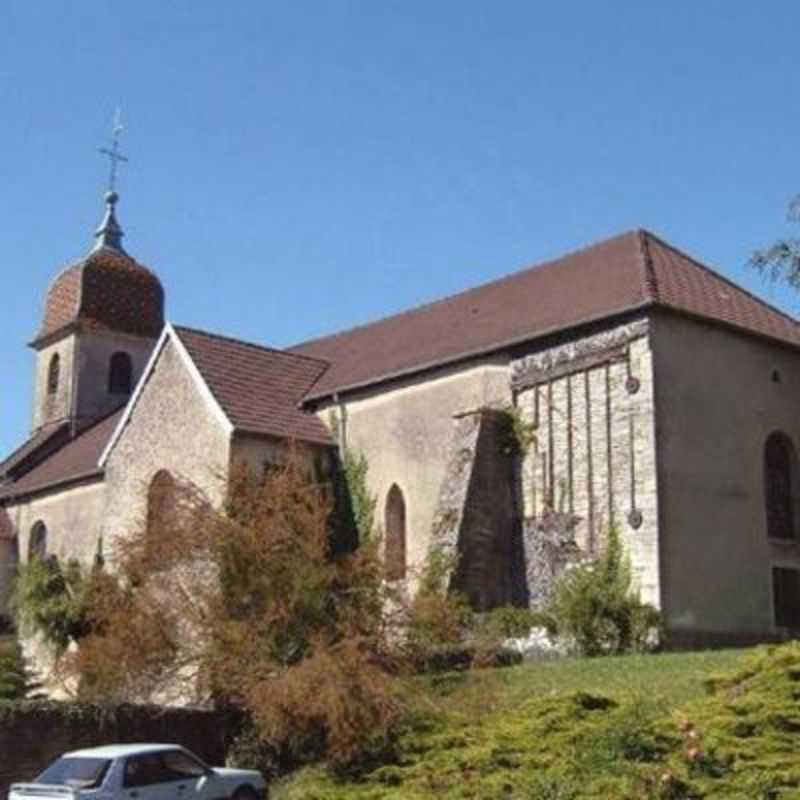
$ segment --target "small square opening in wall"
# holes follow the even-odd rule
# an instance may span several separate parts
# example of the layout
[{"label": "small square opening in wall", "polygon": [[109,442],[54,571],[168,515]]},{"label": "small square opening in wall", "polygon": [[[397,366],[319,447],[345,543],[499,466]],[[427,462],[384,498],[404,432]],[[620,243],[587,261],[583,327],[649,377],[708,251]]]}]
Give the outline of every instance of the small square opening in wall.
[{"label": "small square opening in wall", "polygon": [[782,380],[781,374],[777,369],[773,369],[771,373],[771,382],[780,384]]},{"label": "small square opening in wall", "polygon": [[800,630],[800,570],[786,567],[773,567],[772,572],[774,613],[776,627],[796,630]]}]

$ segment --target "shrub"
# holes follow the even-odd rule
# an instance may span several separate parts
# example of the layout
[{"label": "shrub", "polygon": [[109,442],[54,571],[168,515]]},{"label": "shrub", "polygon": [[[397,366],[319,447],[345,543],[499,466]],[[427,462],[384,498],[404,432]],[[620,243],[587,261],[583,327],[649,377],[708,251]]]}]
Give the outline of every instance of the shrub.
[{"label": "shrub", "polygon": [[70,560],[64,565],[52,554],[46,559],[33,559],[18,568],[11,603],[21,627],[25,630],[39,634],[59,652],[65,650],[70,643],[86,636],[92,628],[91,605],[96,585],[103,580],[102,568],[98,562],[89,570],[84,569],[76,560]]},{"label": "shrub", "polygon": [[505,639],[512,638],[522,638],[528,636],[532,628],[538,625],[539,615],[535,612],[525,607],[503,606],[494,609],[483,616],[482,623],[489,628],[497,631],[498,635]]},{"label": "shrub", "polygon": [[409,661],[417,670],[444,669],[468,666],[472,659],[469,644],[470,635],[475,625],[475,616],[466,597],[460,593],[448,591],[449,578],[454,568],[454,558],[439,550],[431,550],[420,574],[417,591],[407,608],[404,638],[405,650]]},{"label": "shrub", "polygon": [[225,756],[226,765],[238,769],[250,769],[259,770],[268,781],[280,775],[287,767],[285,760],[277,749],[265,742],[251,722],[247,722],[227,749]]},{"label": "shrub", "polygon": [[660,616],[654,608],[642,602],[633,590],[630,564],[624,553],[617,528],[611,527],[604,553],[595,561],[573,567],[563,574],[554,587],[553,595],[540,617],[550,636],[568,640],[581,655],[592,656],[650,650],[657,646],[660,629]]},{"label": "shrub", "polygon": [[18,700],[26,696],[34,687],[20,649],[16,644],[0,654],[0,701]]},{"label": "shrub", "polygon": [[470,647],[472,655],[472,664],[477,667],[502,666],[517,663],[522,660],[522,654],[516,649],[509,645],[508,639],[518,639],[527,637],[536,623],[537,617],[530,609],[507,606],[496,608],[489,612],[476,616],[470,638]]},{"label": "shrub", "polygon": [[82,697],[101,703],[160,701],[171,697],[241,710],[253,722],[247,750],[288,754],[294,758],[324,757],[337,766],[345,766],[390,739],[401,710],[390,676],[397,666],[390,644],[394,635],[382,612],[388,599],[376,543],[368,540],[351,552],[335,552],[331,524],[331,486],[318,483],[297,452],[261,479],[242,469],[233,472],[224,511],[216,511],[190,486],[179,487],[168,523],[157,520],[133,533],[113,556],[116,580],[95,594],[91,609],[93,628],[78,650],[62,658],[65,672],[80,678]]}]

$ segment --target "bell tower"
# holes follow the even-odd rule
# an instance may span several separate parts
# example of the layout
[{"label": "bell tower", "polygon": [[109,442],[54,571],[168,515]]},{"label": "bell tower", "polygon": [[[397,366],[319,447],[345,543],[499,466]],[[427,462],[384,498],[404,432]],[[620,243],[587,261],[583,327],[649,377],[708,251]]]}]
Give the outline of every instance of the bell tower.
[{"label": "bell tower", "polygon": [[55,278],[47,293],[42,324],[30,345],[37,353],[32,423],[34,433],[46,426],[69,423],[74,431],[118,408],[126,402],[137,380],[141,376],[154,344],[164,325],[164,292],[158,277],[126,252],[122,244],[124,233],[117,219],[116,210],[119,197],[114,187],[118,162],[128,160],[118,152],[118,136],[122,127],[116,124],[112,149],[101,150],[111,158],[111,172],[103,219],[94,236],[95,242],[87,255],[64,270]]}]

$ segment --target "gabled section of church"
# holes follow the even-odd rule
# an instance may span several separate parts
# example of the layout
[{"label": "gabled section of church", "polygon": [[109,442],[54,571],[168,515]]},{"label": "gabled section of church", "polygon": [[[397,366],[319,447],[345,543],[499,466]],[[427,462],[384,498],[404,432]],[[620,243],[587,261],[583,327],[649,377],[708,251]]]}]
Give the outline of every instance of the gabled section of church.
[{"label": "gabled section of church", "polygon": [[148,365],[100,460],[100,466],[104,465],[133,414],[165,347],[169,345],[174,347],[207,407],[228,434],[263,436],[307,442],[322,445],[332,445],[330,432],[317,416],[299,408],[303,398],[328,367],[327,362],[189,328],[167,324],[154,350]]}]

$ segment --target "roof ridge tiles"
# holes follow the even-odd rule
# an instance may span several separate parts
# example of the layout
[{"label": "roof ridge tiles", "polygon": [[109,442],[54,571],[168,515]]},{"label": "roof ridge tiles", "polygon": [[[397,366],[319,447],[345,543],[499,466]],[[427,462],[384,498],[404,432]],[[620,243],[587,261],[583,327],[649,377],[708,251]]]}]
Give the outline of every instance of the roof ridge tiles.
[{"label": "roof ridge tiles", "polygon": [[330,362],[321,358],[274,348],[184,326],[171,325],[173,334],[197,370],[198,376],[235,432],[254,433],[272,436],[293,438],[326,445],[330,444],[330,434],[323,422],[314,415],[301,409],[300,402],[330,367]]},{"label": "roof ridge tiles", "polygon": [[[715,269],[707,265],[659,236],[648,231],[644,231],[647,237],[673,253],[689,262],[695,267],[721,281],[734,290],[743,294],[759,305],[780,316],[797,328],[800,324],[796,318],[742,286]],[[659,300],[664,305],[668,305],[665,301]]]},{"label": "roof ridge tiles", "polygon": [[516,279],[525,274],[542,269],[549,268],[599,246],[629,237],[636,233],[638,229],[630,229],[610,237],[595,241],[555,257],[519,268],[505,275],[487,280],[477,285],[465,288],[406,309],[389,313],[381,317],[361,323],[345,329],[307,339],[290,346],[287,351],[294,352],[299,348],[310,346],[322,341],[330,341],[391,320],[398,320],[436,307],[456,299],[480,292],[489,287],[498,286]]},{"label": "roof ridge tiles", "polygon": [[264,352],[305,360],[326,367],[330,365],[329,361],[302,353],[296,352],[289,348],[278,348],[227,335],[191,327],[186,325],[172,324],[173,329],[179,334],[182,330],[188,333],[207,337],[236,345],[248,347]]},{"label": "roof ridge tiles", "polygon": [[659,290],[657,278],[655,271],[649,246],[649,240],[652,234],[644,228],[637,229],[637,235],[642,263],[642,270],[643,292],[646,299],[655,303],[659,303]]}]

